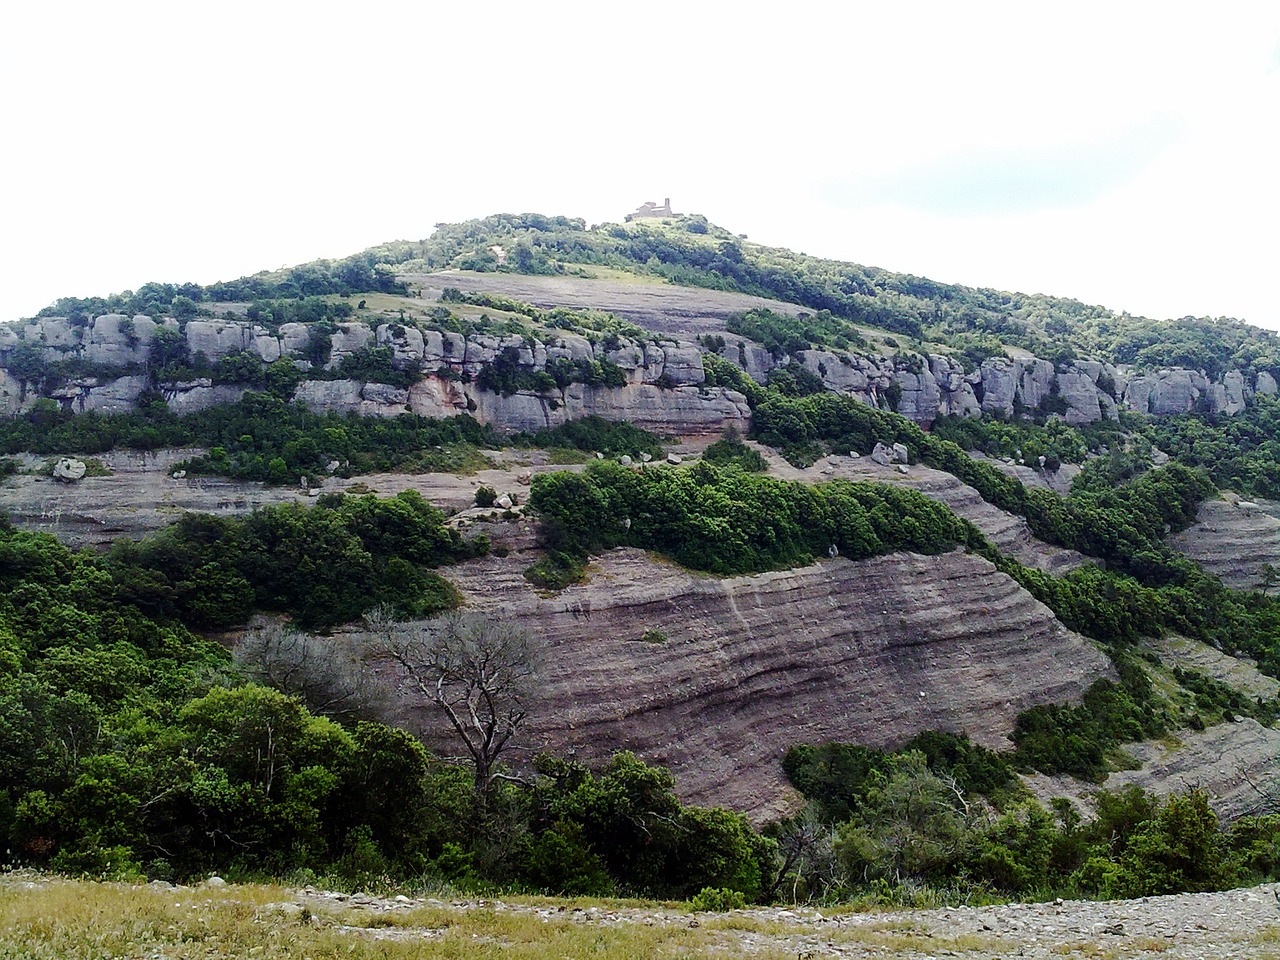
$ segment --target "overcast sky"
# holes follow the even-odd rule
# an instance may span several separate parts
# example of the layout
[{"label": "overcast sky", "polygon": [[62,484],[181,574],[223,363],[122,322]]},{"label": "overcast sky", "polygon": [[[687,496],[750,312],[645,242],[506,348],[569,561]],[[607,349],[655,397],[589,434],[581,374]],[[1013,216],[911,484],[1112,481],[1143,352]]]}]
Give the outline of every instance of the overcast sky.
[{"label": "overcast sky", "polygon": [[758,241],[969,285],[1064,295],[1146,316],[1225,315],[1280,329],[1280,300],[1274,290],[1280,251],[1280,3],[698,3],[270,3],[8,3],[0,13],[1,255],[0,320],[29,315],[59,296],[105,294],[153,280],[209,282],[325,256],[339,257],[384,240],[427,237],[435,224],[510,210],[616,220],[644,200],[664,199]]}]

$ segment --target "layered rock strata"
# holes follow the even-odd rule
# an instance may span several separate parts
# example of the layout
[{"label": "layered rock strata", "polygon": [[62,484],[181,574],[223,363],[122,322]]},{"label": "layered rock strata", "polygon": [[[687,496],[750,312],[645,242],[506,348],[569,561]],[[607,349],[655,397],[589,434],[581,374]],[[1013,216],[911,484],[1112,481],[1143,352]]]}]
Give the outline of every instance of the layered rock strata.
[{"label": "layered rock strata", "polygon": [[[1274,595],[1280,588],[1280,503],[1243,500],[1228,494],[1226,499],[1205,501],[1200,507],[1195,524],[1183,531],[1168,538],[1168,544],[1191,558],[1229,587],[1240,590],[1266,589]],[[1268,566],[1274,568],[1275,575],[1270,581],[1265,573]]]},{"label": "layered rock strata", "polygon": [[[550,649],[523,737],[529,750],[548,749],[591,763],[603,762],[615,750],[633,750],[649,761],[670,766],[685,800],[743,810],[758,820],[776,816],[795,804],[780,767],[781,756],[793,743],[837,740],[895,747],[923,729],[962,731],[988,747],[1006,747],[1016,714],[1034,704],[1075,700],[1094,679],[1111,674],[1109,660],[987,561],[958,552],[932,557],[898,554],[857,562],[838,559],[794,570],[723,579],[696,575],[633,550],[616,550],[592,563],[590,581],[552,596],[540,596],[520,576],[527,559],[489,558],[443,572],[462,590],[469,608],[518,619],[547,640]],[[448,739],[435,713],[421,707],[413,713],[442,746]]]}]

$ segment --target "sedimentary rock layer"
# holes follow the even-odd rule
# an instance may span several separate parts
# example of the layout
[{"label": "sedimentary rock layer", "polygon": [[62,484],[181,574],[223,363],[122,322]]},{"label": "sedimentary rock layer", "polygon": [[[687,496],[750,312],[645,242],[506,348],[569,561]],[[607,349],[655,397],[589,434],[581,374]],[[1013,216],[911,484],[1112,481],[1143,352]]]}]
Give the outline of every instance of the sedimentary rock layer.
[{"label": "sedimentary rock layer", "polygon": [[[786,749],[795,743],[838,740],[893,747],[925,729],[962,731],[986,746],[1005,747],[1017,713],[1035,704],[1071,700],[1110,669],[1109,660],[985,560],[958,552],[929,557],[903,553],[859,562],[839,559],[789,571],[723,579],[696,575],[633,550],[615,550],[592,564],[590,581],[552,596],[539,595],[519,575],[528,558],[489,558],[444,572],[463,590],[468,607],[519,620],[548,641],[550,650],[524,739],[529,750],[546,748],[594,763],[623,748],[671,768],[687,801],[730,806],[763,820],[794,804],[779,763]],[[432,729],[432,711],[418,708],[414,717]]]},{"label": "sedimentary rock layer", "polygon": [[1280,588],[1280,582],[1267,583],[1263,569],[1269,564],[1280,569],[1280,503],[1242,501],[1232,495],[1225,499],[1205,501],[1200,507],[1195,524],[1168,539],[1169,545],[1182,552],[1234,589],[1249,590],[1267,587],[1273,593]]}]

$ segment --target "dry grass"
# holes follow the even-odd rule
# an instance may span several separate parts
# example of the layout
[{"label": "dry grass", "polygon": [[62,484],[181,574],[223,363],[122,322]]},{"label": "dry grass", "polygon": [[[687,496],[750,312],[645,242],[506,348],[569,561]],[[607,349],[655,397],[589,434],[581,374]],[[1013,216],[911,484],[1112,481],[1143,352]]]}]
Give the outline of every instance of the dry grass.
[{"label": "dry grass", "polygon": [[[626,960],[728,956],[715,931],[683,924],[585,924],[564,915],[479,909],[421,908],[394,915],[354,910],[333,914],[279,908],[293,899],[283,889],[266,886],[234,886],[223,889],[166,889],[56,880],[10,879],[0,882],[0,955],[45,960],[96,960],[108,957],[120,960],[226,960],[256,957],[367,960],[378,958],[505,958],[509,960],[559,960],[564,957],[599,957]],[[768,949],[753,954],[767,960],[785,955]]]}]

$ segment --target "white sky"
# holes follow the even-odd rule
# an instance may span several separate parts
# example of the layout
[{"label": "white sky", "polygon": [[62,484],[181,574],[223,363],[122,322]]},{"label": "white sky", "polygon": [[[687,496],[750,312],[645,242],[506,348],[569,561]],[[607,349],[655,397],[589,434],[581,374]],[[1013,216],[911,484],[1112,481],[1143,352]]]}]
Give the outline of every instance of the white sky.
[{"label": "white sky", "polygon": [[320,3],[48,3],[0,8],[0,320],[29,315],[61,295],[106,294],[153,280],[209,282],[325,256],[339,257],[384,240],[427,237],[435,223],[523,210],[615,221],[643,200],[670,196],[678,212],[697,212],[753,240],[970,285],[1058,294],[1150,316],[1228,315],[1280,329],[1280,299],[1274,291],[1280,245],[1280,3],[722,3]]}]

